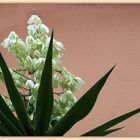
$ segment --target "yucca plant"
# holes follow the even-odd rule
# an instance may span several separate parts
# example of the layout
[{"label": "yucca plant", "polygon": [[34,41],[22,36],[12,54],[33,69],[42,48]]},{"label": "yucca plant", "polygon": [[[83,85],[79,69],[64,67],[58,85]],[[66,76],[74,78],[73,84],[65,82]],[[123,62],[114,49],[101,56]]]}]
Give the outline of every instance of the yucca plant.
[{"label": "yucca plant", "polygon": [[[86,92],[68,112],[53,128],[49,129],[48,130],[50,121],[53,109],[53,104],[54,96],[53,98],[52,79],[52,58],[53,36],[53,31],[52,34],[47,55],[46,59],[41,78],[41,82],[39,88],[37,100],[36,104],[36,108],[33,121],[30,120],[28,115],[26,111],[25,105],[22,99],[22,97],[15,86],[15,85],[9,70],[6,64],[2,55],[0,53],[0,64],[4,77],[9,96],[15,109],[16,113],[16,115],[13,114],[1,96],[0,97],[0,135],[5,136],[62,136],[76,123],[86,117],[93,107],[94,106],[100,91],[104,85],[108,77],[114,68],[115,66],[108,71],[99,81]],[[140,112],[140,108],[137,109],[109,121],[94,129],[81,135],[82,136],[104,136],[118,130],[122,129],[123,127],[119,128],[111,129],[110,128],[119,123]],[[47,74],[47,79],[46,77]]]},{"label": "yucca plant", "polygon": [[[1,53],[0,54],[0,66],[3,73],[4,79],[8,92],[9,96],[14,108],[16,113],[13,114],[9,107],[7,105],[1,95],[0,98],[0,135],[3,136],[63,136],[68,130],[72,128],[72,126],[85,117],[86,117],[93,107],[94,106],[100,91],[104,85],[108,77],[114,68],[115,66],[112,68],[97,82],[80,98],[66,114],[54,127],[50,128],[49,127],[53,110],[54,96],[52,85],[52,62],[53,40],[53,33],[52,31],[51,39],[49,45],[45,62],[41,78],[41,80],[37,96],[36,108],[34,113],[33,120],[29,119],[29,114],[27,113],[25,104],[23,100],[23,98],[17,89],[14,82],[11,74]],[[140,108],[139,108],[135,110],[134,110],[109,121],[97,127],[90,131],[80,135],[83,136],[104,136],[121,129],[124,127],[119,128],[115,128],[109,129],[112,127],[134,115],[140,112]]]}]

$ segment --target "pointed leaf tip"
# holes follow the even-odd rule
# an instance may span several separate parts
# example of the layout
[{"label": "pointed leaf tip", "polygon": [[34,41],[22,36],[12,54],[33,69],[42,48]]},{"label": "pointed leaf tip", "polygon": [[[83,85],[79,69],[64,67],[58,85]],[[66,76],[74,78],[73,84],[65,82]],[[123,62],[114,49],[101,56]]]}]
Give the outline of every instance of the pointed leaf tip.
[{"label": "pointed leaf tip", "polygon": [[108,74],[110,74],[116,66],[116,63],[108,72]]},{"label": "pointed leaf tip", "polygon": [[44,66],[41,78],[41,80],[38,93],[37,101],[36,105],[35,118],[35,135],[38,136],[45,135],[49,127],[49,125],[51,118],[53,110],[53,96],[52,79],[52,57],[53,39],[53,30],[52,32],[51,39],[50,41],[48,50],[47,55]]},{"label": "pointed leaf tip", "polygon": [[[55,127],[48,132],[47,135],[51,136],[53,135],[57,136],[61,136],[65,134],[74,124],[81,120],[88,115],[88,114],[91,110],[95,104],[100,91],[103,87],[107,79],[114,68],[116,66],[114,66],[105,74],[90,88],[77,102],[60,121],[60,122],[57,123]],[[80,111],[79,108],[82,108]]]},{"label": "pointed leaf tip", "polygon": [[116,125],[125,120],[126,120],[131,117],[138,113],[140,113],[140,108],[136,109],[132,111],[122,115],[111,120],[101,125],[96,128],[95,128],[92,130],[82,135],[83,136],[95,136],[101,133],[114,126],[115,125]]},{"label": "pointed leaf tip", "polygon": [[121,128],[116,128],[107,130],[102,133],[101,132],[95,136],[105,136],[115,132],[124,128],[125,127],[119,127]]},{"label": "pointed leaf tip", "polygon": [[52,35],[54,35],[54,27],[52,30]]}]

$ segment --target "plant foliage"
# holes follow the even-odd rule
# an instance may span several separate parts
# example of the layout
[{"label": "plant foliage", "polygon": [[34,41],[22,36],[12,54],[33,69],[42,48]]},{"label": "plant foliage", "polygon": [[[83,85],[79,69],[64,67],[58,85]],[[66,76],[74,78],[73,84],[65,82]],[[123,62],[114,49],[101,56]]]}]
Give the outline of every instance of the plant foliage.
[{"label": "plant foliage", "polygon": [[[0,135],[5,136],[62,136],[72,127],[79,121],[86,117],[94,106],[95,104],[100,91],[103,87],[108,77],[114,68],[115,66],[112,68],[92,86],[76,103],[66,114],[55,126],[49,129],[49,123],[50,123],[53,110],[53,103],[54,101],[52,83],[52,61],[53,39],[53,31],[52,33],[51,39],[50,41],[46,59],[41,78],[41,82],[39,88],[36,105],[36,109],[33,118],[33,122],[29,117],[26,107],[23,101],[23,98],[17,89],[14,83],[13,79],[6,63],[1,53],[0,54],[0,66],[3,73],[4,78],[8,93],[15,110],[16,115],[12,113],[12,112],[7,105],[2,97],[0,95]],[[122,115],[105,123],[102,125],[97,127],[92,130],[81,135],[82,136],[104,136],[111,133],[119,130],[123,128],[111,128],[115,125],[131,117],[140,112],[140,108],[137,109]]]}]

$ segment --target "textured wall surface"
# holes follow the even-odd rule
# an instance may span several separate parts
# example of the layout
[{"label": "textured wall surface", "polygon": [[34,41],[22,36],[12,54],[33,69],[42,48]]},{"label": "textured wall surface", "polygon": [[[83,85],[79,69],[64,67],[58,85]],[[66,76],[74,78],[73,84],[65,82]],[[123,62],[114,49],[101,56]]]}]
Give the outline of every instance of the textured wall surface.
[{"label": "textured wall surface", "polygon": [[[55,38],[63,43],[65,47],[65,52],[63,58],[63,64],[73,73],[79,76],[85,80],[86,84],[76,95],[78,98],[83,95],[85,91],[89,88],[107,71],[115,64],[117,65],[100,94],[95,106],[91,113],[83,120],[75,125],[65,136],[77,136],[117,116],[137,108],[140,107],[140,32],[140,5],[71,5],[57,4],[53,5],[47,4],[11,4],[8,5],[0,4],[0,42],[7,37],[10,31],[14,31],[24,40],[27,33],[26,27],[28,18],[33,14],[36,14],[41,17],[45,24],[47,24],[50,29],[55,28]],[[115,127],[125,126],[126,127],[122,130],[108,136],[140,136],[140,115],[137,115],[122,123]],[[9,66],[13,67],[17,65],[13,56],[7,50],[0,47],[1,50]],[[1,82],[0,85],[0,91],[5,92],[6,91]]]}]

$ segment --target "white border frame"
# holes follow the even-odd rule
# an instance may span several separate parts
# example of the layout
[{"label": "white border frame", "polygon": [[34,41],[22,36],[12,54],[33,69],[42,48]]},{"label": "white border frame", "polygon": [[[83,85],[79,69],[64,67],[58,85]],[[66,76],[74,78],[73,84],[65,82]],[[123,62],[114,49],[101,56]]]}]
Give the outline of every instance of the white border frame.
[{"label": "white border frame", "polygon": [[0,3],[109,3],[113,4],[111,3],[116,4],[114,3],[118,4],[116,3],[124,4],[122,3],[127,4],[133,4],[131,3],[135,4],[140,3],[140,0],[0,0]]},{"label": "white border frame", "polygon": [[[93,3],[98,4],[140,4],[140,0],[0,0],[0,4],[4,4],[25,3],[49,3],[56,4],[54,3],[60,4],[65,3],[69,4],[72,3],[76,4],[74,3],[81,4],[79,3],[88,4],[95,4]],[[7,140],[11,139],[16,140],[20,139],[33,140],[37,140],[41,139],[48,140],[63,140],[61,139],[70,140],[87,140],[85,139],[90,140],[134,140],[132,139],[136,140],[140,140],[140,137],[8,137],[2,136],[4,137],[0,137],[0,140],[2,139]]]}]

